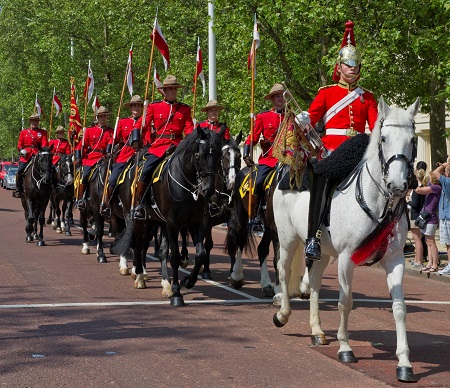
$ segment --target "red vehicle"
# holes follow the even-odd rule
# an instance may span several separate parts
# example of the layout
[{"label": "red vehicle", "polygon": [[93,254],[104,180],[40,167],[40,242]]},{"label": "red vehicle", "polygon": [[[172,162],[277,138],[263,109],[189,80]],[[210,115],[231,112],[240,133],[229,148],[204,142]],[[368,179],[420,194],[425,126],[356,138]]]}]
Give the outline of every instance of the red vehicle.
[{"label": "red vehicle", "polygon": [[0,187],[3,187],[3,181],[5,176],[9,169],[13,166],[17,167],[19,163],[15,162],[11,162],[3,161],[5,162],[0,162]]}]

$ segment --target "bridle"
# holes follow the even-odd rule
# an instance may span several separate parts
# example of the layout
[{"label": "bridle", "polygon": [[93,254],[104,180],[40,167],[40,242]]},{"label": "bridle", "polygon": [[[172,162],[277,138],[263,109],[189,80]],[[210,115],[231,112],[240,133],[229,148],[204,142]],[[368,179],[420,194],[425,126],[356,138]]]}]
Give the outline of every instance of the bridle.
[{"label": "bridle", "polygon": [[[31,170],[31,174],[32,178],[36,185],[39,190],[42,183],[44,183],[44,184],[48,183],[49,178],[45,176],[46,173],[50,175],[52,171],[42,171],[41,167],[42,167],[40,162],[42,156],[51,156],[52,155],[50,151],[41,151],[36,154],[33,158],[33,166]],[[35,174],[35,173],[42,178],[38,179],[37,178]],[[50,161],[50,165],[51,167],[51,163]]]}]

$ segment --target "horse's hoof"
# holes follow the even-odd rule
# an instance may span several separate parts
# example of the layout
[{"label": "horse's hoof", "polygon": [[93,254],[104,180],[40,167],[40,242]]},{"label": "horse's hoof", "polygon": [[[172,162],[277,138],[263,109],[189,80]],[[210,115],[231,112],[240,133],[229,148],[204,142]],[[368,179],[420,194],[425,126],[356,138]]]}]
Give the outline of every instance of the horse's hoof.
[{"label": "horse's hoof", "polygon": [[37,246],[46,246],[45,241],[43,240],[39,240],[37,244]]},{"label": "horse's hoof", "polygon": [[183,296],[179,295],[181,296],[172,296],[170,301],[170,305],[173,307],[180,307],[185,306],[185,302],[184,301]]},{"label": "horse's hoof", "polygon": [[119,274],[122,276],[126,276],[130,275],[130,272],[128,268],[120,268],[119,270]]},{"label": "horse's hoof", "polygon": [[326,338],[324,334],[318,334],[316,335],[311,335],[311,341],[312,345],[316,346],[329,345],[329,342]]},{"label": "horse's hoof", "polygon": [[88,248],[83,248],[82,250],[82,254],[85,255],[91,254],[90,253],[90,249]]},{"label": "horse's hoof", "polygon": [[415,375],[412,367],[397,367],[396,371],[397,379],[398,381],[405,382],[416,382],[419,380],[418,379]]},{"label": "horse's hoof", "polygon": [[187,268],[188,264],[189,264],[188,260],[181,260],[180,263],[180,267],[183,268]]},{"label": "horse's hoof", "polygon": [[34,240],[33,236],[27,236],[26,238],[26,242],[33,242]]},{"label": "horse's hoof", "polygon": [[139,289],[146,289],[146,283],[145,283],[143,274],[138,274],[134,283],[134,288]]},{"label": "horse's hoof", "polygon": [[71,232],[70,231],[66,231],[65,234],[65,236],[72,236]]},{"label": "horse's hoof", "polygon": [[309,300],[310,298],[310,294],[304,293],[302,292],[300,295],[300,299],[305,300]]},{"label": "horse's hoof", "polygon": [[280,328],[284,326],[285,324],[279,321],[278,316],[277,318],[277,314],[276,312],[273,316],[273,322],[276,327]]},{"label": "horse's hoof", "polygon": [[234,280],[231,276],[230,281],[230,283],[233,288],[238,289],[242,288],[244,284],[244,278],[243,278],[240,280]]},{"label": "horse's hoof", "polygon": [[208,280],[212,280],[212,276],[210,272],[203,272],[201,277],[203,278],[201,279]]},{"label": "horse's hoof", "polygon": [[181,286],[187,289],[191,289],[195,286],[195,282],[192,282],[189,277],[190,276],[186,276],[181,283]]},{"label": "horse's hoof", "polygon": [[268,286],[263,287],[262,292],[262,296],[264,297],[273,298],[275,294],[273,286],[270,285]]},{"label": "horse's hoof", "polygon": [[105,255],[98,255],[97,258],[98,263],[107,263],[107,260]]},{"label": "horse's hoof", "polygon": [[39,235],[38,234],[34,234],[33,237],[35,240],[39,239]]},{"label": "horse's hoof", "polygon": [[357,363],[358,361],[358,359],[357,359],[352,351],[346,351],[338,353],[338,355],[340,362],[345,363]]},{"label": "horse's hoof", "polygon": [[61,228],[57,228],[56,231],[56,233],[61,234],[62,233],[62,229]]}]

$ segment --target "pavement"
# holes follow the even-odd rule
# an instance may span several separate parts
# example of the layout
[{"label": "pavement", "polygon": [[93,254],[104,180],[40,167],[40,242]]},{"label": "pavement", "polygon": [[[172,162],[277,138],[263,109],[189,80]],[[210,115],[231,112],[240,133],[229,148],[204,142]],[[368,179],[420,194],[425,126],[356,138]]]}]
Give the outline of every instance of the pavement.
[{"label": "pavement", "polygon": [[[436,272],[430,273],[424,273],[421,271],[421,267],[411,267],[411,260],[414,260],[414,251],[410,253],[405,253],[405,273],[414,276],[423,276],[433,280],[441,281],[450,284],[450,275],[440,275]],[[440,256],[440,261],[439,270],[442,270],[448,263],[447,249],[445,245],[441,244],[439,240],[439,230],[437,230],[436,235],[436,242]],[[408,232],[408,239],[407,244],[411,244],[414,245],[414,241],[412,236],[410,232]],[[426,265],[427,262],[423,263]]]}]

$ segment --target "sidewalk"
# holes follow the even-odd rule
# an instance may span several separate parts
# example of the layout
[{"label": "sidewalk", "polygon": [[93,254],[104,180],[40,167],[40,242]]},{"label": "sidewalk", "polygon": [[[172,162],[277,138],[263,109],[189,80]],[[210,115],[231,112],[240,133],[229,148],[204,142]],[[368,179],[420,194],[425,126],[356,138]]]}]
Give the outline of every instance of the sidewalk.
[{"label": "sidewalk", "polygon": [[[445,282],[450,284],[450,275],[440,275],[436,272],[430,273],[422,273],[420,268],[412,267],[409,260],[414,260],[414,252],[410,253],[405,253],[405,273],[414,276],[421,276],[426,277],[430,279]],[[440,261],[439,270],[443,269],[448,263],[447,251],[446,246],[441,244],[439,240],[439,230],[436,233],[436,242],[440,256]],[[414,241],[410,232],[408,232],[408,237],[407,244],[411,244],[414,245]]]}]

